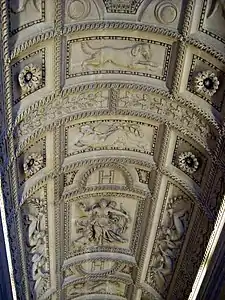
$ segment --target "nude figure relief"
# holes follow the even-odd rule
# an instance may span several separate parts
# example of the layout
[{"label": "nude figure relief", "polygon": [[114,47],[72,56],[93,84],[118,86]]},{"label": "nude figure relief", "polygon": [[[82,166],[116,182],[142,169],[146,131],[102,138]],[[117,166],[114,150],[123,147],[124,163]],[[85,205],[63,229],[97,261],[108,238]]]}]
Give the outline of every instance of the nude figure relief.
[{"label": "nude figure relief", "polygon": [[90,151],[97,148],[110,147],[122,149],[126,148],[136,149],[142,152],[151,151],[150,143],[147,139],[147,133],[144,132],[144,126],[137,124],[122,122],[107,121],[109,122],[102,122],[88,123],[80,125],[73,134],[75,137],[73,149],[73,153],[84,151]]},{"label": "nude figure relief", "polygon": [[97,245],[101,246],[113,243],[124,243],[129,242],[126,235],[131,219],[129,213],[123,208],[122,204],[118,205],[116,201],[108,200],[104,198],[93,204],[79,202],[77,206],[80,210],[82,212],[82,216],[76,218],[74,222],[75,229],[77,234],[77,238],[74,242],[75,244],[90,245]]},{"label": "nude figure relief", "polygon": [[191,207],[191,203],[187,201],[181,197],[176,197],[177,201],[172,202],[172,200],[168,203],[166,212],[164,216],[163,223],[159,236],[150,267],[150,276],[153,280],[160,291],[164,291],[167,287],[169,283],[170,276],[173,272],[175,267],[175,263],[180,249],[182,245],[183,238],[187,229],[190,215]]}]

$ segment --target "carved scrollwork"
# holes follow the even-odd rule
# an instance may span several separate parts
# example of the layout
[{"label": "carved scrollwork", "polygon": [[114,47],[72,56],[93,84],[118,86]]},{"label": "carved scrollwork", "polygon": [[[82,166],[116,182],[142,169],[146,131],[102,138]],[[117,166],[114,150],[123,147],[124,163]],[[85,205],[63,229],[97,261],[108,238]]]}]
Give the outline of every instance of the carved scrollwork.
[{"label": "carved scrollwork", "polygon": [[76,20],[80,20],[86,18],[90,12],[91,6],[90,1],[88,0],[70,0],[68,6],[68,16],[72,19]]},{"label": "carved scrollwork", "polygon": [[210,18],[215,12],[218,8],[221,8],[222,11],[222,15],[225,20],[225,1],[223,0],[209,0],[208,3],[209,1],[209,6],[207,16],[207,18]]}]

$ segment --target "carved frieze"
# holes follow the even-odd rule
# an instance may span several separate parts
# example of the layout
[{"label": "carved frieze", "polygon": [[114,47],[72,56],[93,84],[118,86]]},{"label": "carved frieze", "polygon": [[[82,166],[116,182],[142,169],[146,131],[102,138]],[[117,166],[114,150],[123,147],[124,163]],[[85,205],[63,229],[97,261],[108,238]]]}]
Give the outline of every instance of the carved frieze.
[{"label": "carved frieze", "polygon": [[187,89],[198,96],[202,98],[209,103],[219,111],[223,110],[222,109],[223,103],[225,93],[223,85],[224,72],[208,61],[196,55],[193,55],[192,63],[191,66],[191,70],[189,76]]}]

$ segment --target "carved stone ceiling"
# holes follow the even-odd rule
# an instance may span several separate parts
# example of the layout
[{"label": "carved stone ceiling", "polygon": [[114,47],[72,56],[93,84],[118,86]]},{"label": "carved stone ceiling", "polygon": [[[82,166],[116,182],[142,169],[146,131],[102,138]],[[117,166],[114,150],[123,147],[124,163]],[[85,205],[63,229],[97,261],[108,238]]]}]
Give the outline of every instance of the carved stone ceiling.
[{"label": "carved stone ceiling", "polygon": [[198,0],[181,1],[177,0],[83,0],[53,1],[35,0],[7,1],[1,0],[1,55],[2,59],[1,80],[1,136],[2,182],[16,290],[18,299],[50,299],[81,300],[86,299],[139,300],[150,299],[187,299],[200,264],[219,208],[224,186],[224,125],[225,57],[224,48],[225,38],[224,23],[225,5],[223,0],[212,1]]}]

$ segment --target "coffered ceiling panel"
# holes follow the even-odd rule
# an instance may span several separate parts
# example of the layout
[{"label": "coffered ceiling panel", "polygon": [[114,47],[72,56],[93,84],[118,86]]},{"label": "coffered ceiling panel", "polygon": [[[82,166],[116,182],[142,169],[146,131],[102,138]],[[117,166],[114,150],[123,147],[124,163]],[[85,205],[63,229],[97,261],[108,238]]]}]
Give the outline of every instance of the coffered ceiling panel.
[{"label": "coffered ceiling panel", "polygon": [[184,300],[188,298],[218,212],[224,192],[224,78],[225,66],[224,43],[224,1],[170,1],[92,0],[42,1],[32,0],[7,2],[3,0],[1,4],[1,56],[2,60],[1,77],[1,176],[6,218],[13,266],[13,278],[18,299],[82,300],[86,299],[139,300]]}]

